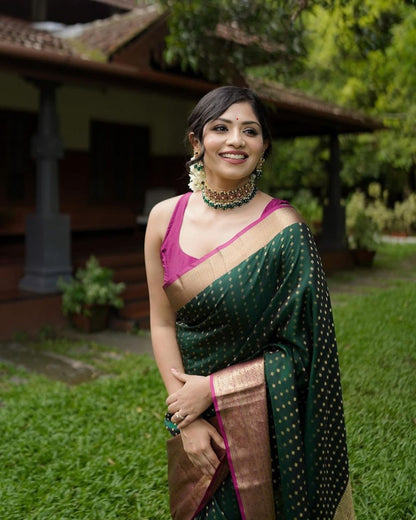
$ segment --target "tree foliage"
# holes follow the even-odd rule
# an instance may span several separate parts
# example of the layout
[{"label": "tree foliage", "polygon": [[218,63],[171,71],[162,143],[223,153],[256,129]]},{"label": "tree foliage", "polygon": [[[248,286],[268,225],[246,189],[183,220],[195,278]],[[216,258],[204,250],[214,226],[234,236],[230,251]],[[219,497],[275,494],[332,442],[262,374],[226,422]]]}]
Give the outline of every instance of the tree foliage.
[{"label": "tree foliage", "polygon": [[[304,30],[301,14],[315,4],[329,5],[333,0],[161,0],[161,4],[170,9],[169,27],[170,33],[167,38],[167,47],[166,58],[168,63],[178,65],[184,70],[191,70],[196,73],[201,73],[213,81],[234,79],[236,73],[243,73],[249,65],[261,63],[272,63],[281,70],[286,70],[305,52],[304,41]],[[228,35],[224,39],[224,29]]]},{"label": "tree foliage", "polygon": [[[416,53],[416,11],[414,3],[401,0],[352,0],[346,3],[336,2],[332,9],[317,6],[305,16],[306,54],[302,61],[302,66],[274,77],[286,85],[297,88],[329,101],[368,113],[383,120],[386,130],[377,133],[342,137],[343,170],[342,174],[346,191],[358,185],[364,188],[373,180],[379,180],[390,193],[390,202],[406,196],[415,189],[416,151]],[[316,151],[306,149],[298,152],[295,143],[281,145],[295,153],[309,154],[311,162]],[[276,72],[265,68],[256,70],[260,74]]]}]

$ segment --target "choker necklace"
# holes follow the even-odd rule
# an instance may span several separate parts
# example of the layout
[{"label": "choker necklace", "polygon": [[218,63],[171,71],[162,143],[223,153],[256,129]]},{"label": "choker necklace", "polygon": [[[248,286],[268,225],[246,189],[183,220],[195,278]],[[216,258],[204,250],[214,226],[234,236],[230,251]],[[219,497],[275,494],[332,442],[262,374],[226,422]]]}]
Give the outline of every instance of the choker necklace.
[{"label": "choker necklace", "polygon": [[218,192],[209,188],[205,182],[202,188],[202,195],[204,202],[214,209],[219,209],[226,210],[241,206],[252,200],[256,193],[257,188],[252,179],[250,178],[244,185],[234,190]]}]

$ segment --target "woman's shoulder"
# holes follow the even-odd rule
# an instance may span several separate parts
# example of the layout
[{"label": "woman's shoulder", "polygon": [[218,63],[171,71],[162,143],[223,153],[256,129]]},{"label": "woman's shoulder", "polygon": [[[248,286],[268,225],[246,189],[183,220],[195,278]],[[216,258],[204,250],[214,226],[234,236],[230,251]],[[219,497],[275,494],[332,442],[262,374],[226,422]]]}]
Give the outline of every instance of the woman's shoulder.
[{"label": "woman's shoulder", "polygon": [[302,217],[298,211],[288,203],[281,206],[279,210],[276,214],[280,222],[281,222],[282,228],[298,223],[303,223],[304,221]]},{"label": "woman's shoulder", "polygon": [[167,215],[171,216],[177,204],[183,195],[179,195],[163,200],[154,205],[149,214],[149,219],[151,216],[154,218],[166,217]]},{"label": "woman's shoulder", "polygon": [[267,202],[266,208],[268,206],[270,211],[274,213],[275,217],[278,221],[282,229],[293,224],[298,223],[303,223],[304,221],[300,214],[288,201],[273,197],[263,192],[261,192],[262,195]]},{"label": "woman's shoulder", "polygon": [[164,236],[170,221],[177,205],[180,200],[184,195],[184,194],[172,197],[159,202],[151,209],[148,219],[147,230],[155,231],[162,236]]}]

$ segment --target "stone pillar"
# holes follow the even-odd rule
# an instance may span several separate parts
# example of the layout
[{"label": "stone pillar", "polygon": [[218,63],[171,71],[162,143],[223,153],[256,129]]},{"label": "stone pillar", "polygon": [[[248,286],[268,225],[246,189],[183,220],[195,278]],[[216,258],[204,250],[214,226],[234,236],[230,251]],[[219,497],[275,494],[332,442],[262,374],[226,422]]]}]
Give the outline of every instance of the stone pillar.
[{"label": "stone pillar", "polygon": [[63,147],[59,134],[56,104],[56,84],[45,81],[40,81],[35,84],[39,87],[40,99],[38,129],[32,141],[32,154],[36,162],[36,213],[28,216],[26,220],[25,247],[26,247],[25,274],[19,284],[20,289],[38,293],[51,293],[58,292],[57,283],[58,279],[62,278],[67,280],[71,278],[70,247],[70,217],[59,213],[58,159],[63,156]]},{"label": "stone pillar", "polygon": [[329,174],[327,201],[326,205],[324,206],[322,238],[320,242],[321,248],[325,250],[336,250],[345,249],[346,245],[345,207],[341,203],[342,186],[340,174],[342,166],[340,156],[340,152],[339,139],[337,134],[330,135],[330,158],[328,166]]},{"label": "stone pillar", "polygon": [[33,21],[43,21],[47,20],[47,0],[32,0],[31,4],[32,18]]}]

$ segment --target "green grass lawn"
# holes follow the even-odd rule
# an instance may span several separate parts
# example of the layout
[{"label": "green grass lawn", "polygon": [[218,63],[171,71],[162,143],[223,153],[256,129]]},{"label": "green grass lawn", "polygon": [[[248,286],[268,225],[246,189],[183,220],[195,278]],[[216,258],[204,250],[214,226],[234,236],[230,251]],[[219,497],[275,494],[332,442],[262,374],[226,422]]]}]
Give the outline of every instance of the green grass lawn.
[{"label": "green grass lawn", "polygon": [[[16,370],[5,364],[0,365],[0,393],[1,397],[0,420],[0,518],[10,520],[76,520],[147,519],[162,520],[168,517],[165,466],[165,440],[167,435],[163,428],[164,391],[154,363],[148,356],[123,355],[123,359],[99,364],[102,371],[105,363],[109,376],[74,387],[50,381],[43,377]],[[60,341],[61,352],[65,342]]]},{"label": "green grass lawn", "polygon": [[[167,495],[165,443],[167,435],[163,427],[165,393],[154,362],[150,357],[114,352],[104,346],[59,339],[43,340],[36,346],[81,358],[97,367],[106,376],[73,388],[4,364],[0,364],[0,518],[7,520],[164,520],[169,519]],[[416,283],[398,280],[386,289],[375,289],[364,296],[346,293],[334,309],[342,373],[352,479],[358,520],[416,520],[416,484],[415,457],[416,435]],[[416,247],[405,250],[385,246],[376,268],[401,272],[399,261],[416,254]]]},{"label": "green grass lawn", "polygon": [[334,309],[337,330],[343,386],[352,478],[357,518],[365,520],[416,520],[416,514],[416,298],[416,285],[404,284],[392,289],[377,291],[365,297],[356,296],[350,297],[348,302]]}]

